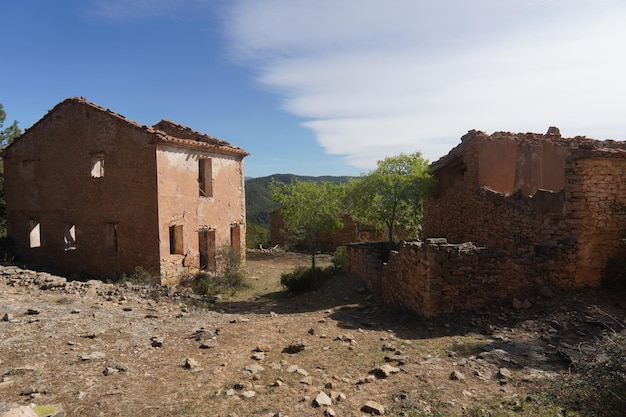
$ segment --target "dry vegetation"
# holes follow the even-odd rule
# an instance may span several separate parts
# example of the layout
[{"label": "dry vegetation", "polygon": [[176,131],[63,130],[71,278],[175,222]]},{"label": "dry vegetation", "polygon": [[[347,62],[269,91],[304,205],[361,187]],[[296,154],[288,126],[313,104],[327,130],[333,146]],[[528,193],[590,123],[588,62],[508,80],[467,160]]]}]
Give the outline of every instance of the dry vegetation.
[{"label": "dry vegetation", "polygon": [[[5,272],[0,278],[0,317],[7,315],[0,323],[0,402],[24,404],[61,404],[68,416],[325,416],[369,416],[361,407],[370,400],[384,406],[386,416],[551,416],[584,415],[584,400],[574,396],[594,393],[588,388],[576,391],[570,381],[590,374],[593,369],[572,366],[586,362],[601,368],[608,363],[596,343],[605,335],[619,337],[625,315],[624,304],[619,297],[597,291],[536,296],[528,310],[512,310],[508,305],[429,320],[383,307],[375,296],[368,294],[357,279],[345,276],[333,278],[318,291],[296,295],[288,293],[280,286],[280,274],[310,262],[306,254],[249,252],[247,265],[248,287],[234,295],[220,298],[214,303],[170,290],[154,291],[136,285],[70,286],[47,290]],[[330,409],[313,405],[321,390],[334,398]],[[378,368],[386,364],[399,369],[385,377]],[[590,415],[603,415],[601,402]],[[330,259],[323,256],[322,265],[330,265]]]}]

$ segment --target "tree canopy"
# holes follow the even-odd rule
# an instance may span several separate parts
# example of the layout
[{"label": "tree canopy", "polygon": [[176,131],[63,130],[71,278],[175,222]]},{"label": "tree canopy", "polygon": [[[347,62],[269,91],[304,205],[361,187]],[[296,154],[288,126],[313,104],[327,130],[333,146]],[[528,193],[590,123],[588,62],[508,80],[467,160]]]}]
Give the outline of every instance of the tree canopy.
[{"label": "tree canopy", "polygon": [[418,237],[421,231],[422,223],[422,200],[430,191],[432,181],[428,169],[428,160],[423,159],[420,152],[409,154],[401,154],[378,161],[376,169],[353,180],[349,183],[347,197],[347,208],[357,220],[386,230],[390,248],[394,241],[401,237],[405,238],[409,236]]},{"label": "tree canopy", "polygon": [[12,124],[6,128],[3,129],[4,123],[6,119],[6,112],[5,112],[2,104],[0,102],[0,147],[3,148],[9,145],[13,140],[21,135],[21,130],[18,126],[18,122],[14,120]]},{"label": "tree canopy", "polygon": [[[3,130],[4,122],[6,119],[6,114],[1,103],[0,104],[0,148],[3,148],[7,146],[16,138],[21,135],[22,132],[18,126],[18,122],[14,121],[10,126]],[[0,236],[6,236],[6,205],[4,191],[4,170],[3,161],[0,157]]]},{"label": "tree canopy", "polygon": [[342,227],[341,216],[341,202],[346,186],[333,184],[325,181],[319,183],[295,181],[290,184],[274,181],[269,185],[273,200],[280,205],[280,211],[283,217],[284,227],[283,231],[293,240],[304,242],[312,255],[312,269],[315,270],[315,254],[319,247],[321,234],[327,231],[332,231]]}]

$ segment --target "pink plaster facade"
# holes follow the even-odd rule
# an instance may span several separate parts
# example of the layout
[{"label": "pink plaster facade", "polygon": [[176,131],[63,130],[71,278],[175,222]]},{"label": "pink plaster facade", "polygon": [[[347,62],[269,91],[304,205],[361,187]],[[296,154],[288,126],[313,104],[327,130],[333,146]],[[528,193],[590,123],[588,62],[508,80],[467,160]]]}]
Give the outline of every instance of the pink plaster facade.
[{"label": "pink plaster facade", "polygon": [[123,274],[132,274],[137,266],[160,276],[163,283],[174,283],[183,275],[203,269],[214,270],[216,251],[223,246],[233,246],[245,254],[245,200],[243,160],[248,153],[237,147],[169,121],[162,121],[151,127],[140,125],[81,98],[71,98],[60,103],[4,151],[5,183],[8,235],[13,239],[18,256],[26,262],[40,265],[71,274],[117,279]]}]

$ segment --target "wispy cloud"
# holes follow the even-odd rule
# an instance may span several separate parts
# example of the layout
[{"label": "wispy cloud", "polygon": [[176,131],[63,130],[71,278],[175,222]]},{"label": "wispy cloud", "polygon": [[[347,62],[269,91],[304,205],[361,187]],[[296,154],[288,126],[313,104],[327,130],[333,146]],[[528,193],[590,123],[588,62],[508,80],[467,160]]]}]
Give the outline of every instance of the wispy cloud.
[{"label": "wispy cloud", "polygon": [[329,154],[345,155],[347,163],[368,170],[383,156],[419,150],[431,160],[441,157],[469,129],[543,132],[551,125],[560,126],[563,135],[626,138],[626,80],[626,55],[621,52],[626,41],[626,4],[616,1],[592,2],[573,0],[536,1],[462,0],[425,1],[407,0],[327,0],[305,1],[283,0],[238,0],[231,8],[227,26],[234,56],[259,71],[258,81],[282,96],[285,110],[306,120],[303,125],[314,131],[319,142]]}]

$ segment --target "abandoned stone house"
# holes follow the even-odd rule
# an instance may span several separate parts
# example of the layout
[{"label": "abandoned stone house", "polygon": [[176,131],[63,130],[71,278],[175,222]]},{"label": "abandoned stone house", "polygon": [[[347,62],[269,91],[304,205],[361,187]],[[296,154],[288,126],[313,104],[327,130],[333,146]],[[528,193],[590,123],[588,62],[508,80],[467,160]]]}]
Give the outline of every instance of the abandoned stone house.
[{"label": "abandoned stone house", "polygon": [[81,98],[69,98],[60,103],[3,151],[7,210],[7,229],[18,256],[27,263],[36,264],[65,273],[115,279],[140,267],[153,274],[160,274],[162,283],[176,282],[182,274],[215,269],[217,252],[221,246],[235,247],[245,254],[245,205],[243,159],[249,154],[244,150],[181,125],[164,120],[153,126],[143,126]]},{"label": "abandoned stone house", "polygon": [[473,130],[461,138],[461,144],[430,166],[436,185],[433,195],[424,202],[424,241],[404,242],[384,266],[379,260],[376,248],[356,245],[348,247],[348,268],[364,278],[370,290],[380,293],[387,303],[428,316],[448,312],[478,308],[494,302],[510,300],[559,288],[594,287],[600,285],[608,260],[623,256],[624,248],[619,238],[620,231],[626,228],[626,216],[615,209],[615,203],[626,201],[626,142],[593,140],[584,137],[562,138],[557,128],[550,128],[547,134],[497,132],[491,135]]}]

